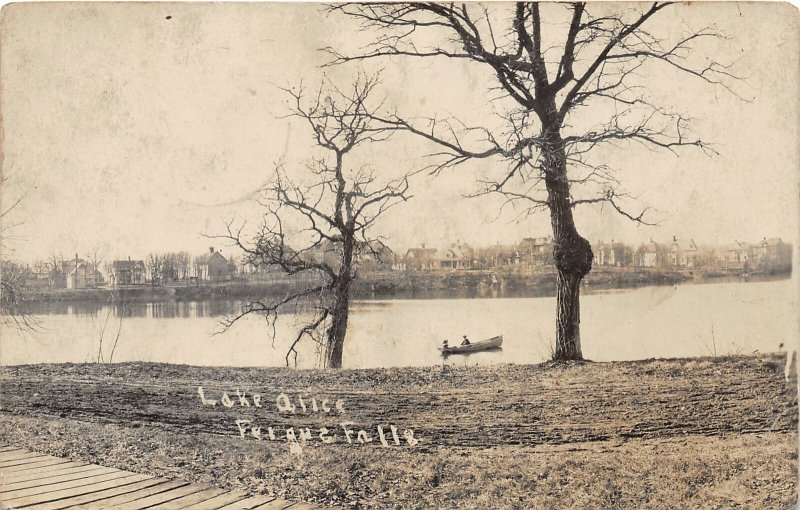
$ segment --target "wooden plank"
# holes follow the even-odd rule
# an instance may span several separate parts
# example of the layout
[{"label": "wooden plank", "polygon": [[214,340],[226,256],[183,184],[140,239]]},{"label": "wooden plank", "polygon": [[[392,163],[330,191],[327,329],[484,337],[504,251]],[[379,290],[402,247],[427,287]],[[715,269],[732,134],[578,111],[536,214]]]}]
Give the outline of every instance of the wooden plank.
[{"label": "wooden plank", "polygon": [[246,493],[239,491],[234,491],[220,495],[203,502],[189,506],[186,510],[215,510],[228,509],[229,505],[233,507],[229,510],[236,508],[251,508],[249,507],[238,507],[232,506],[250,498]]},{"label": "wooden plank", "polygon": [[17,508],[51,502],[91,493],[110,488],[137,482],[150,478],[148,475],[128,475],[127,477],[114,479],[99,483],[66,489],[60,491],[44,493],[5,501],[6,504],[13,508]]},{"label": "wooden plank", "polygon": [[39,453],[22,450],[17,450],[15,451],[0,452],[0,461],[4,461],[12,459],[34,455],[40,455]]},{"label": "wooden plank", "polygon": [[36,456],[28,458],[21,459],[17,459],[10,461],[0,463],[0,470],[4,470],[7,468],[44,461],[43,460],[53,459],[55,457],[45,456]]},{"label": "wooden plank", "polygon": [[79,504],[71,508],[74,510],[96,510],[110,508],[116,505],[119,505],[171,490],[175,488],[188,485],[188,482],[176,481],[170,481],[163,484],[163,479],[153,479],[156,480],[162,480],[162,483],[145,488],[141,488],[131,492],[104,499],[96,503],[92,502],[84,504]]},{"label": "wooden plank", "polygon": [[[37,463],[22,465],[24,466],[14,466],[0,470],[4,474],[16,474],[40,468],[47,468],[52,466],[68,464],[73,464],[77,465],[79,464],[65,459],[52,458],[54,459],[48,459]],[[85,463],[80,463],[80,465],[85,465]]]},{"label": "wooden plank", "polygon": [[318,505],[306,502],[297,502],[290,507],[289,510],[318,510],[322,509]]},{"label": "wooden plank", "polygon": [[269,502],[255,507],[251,510],[283,510],[292,506],[295,503],[293,502],[281,499],[276,499]]},{"label": "wooden plank", "polygon": [[206,488],[198,485],[185,485],[180,487],[164,492],[126,503],[109,507],[118,510],[140,510],[169,502],[191,493],[198,492]]},{"label": "wooden plank", "polygon": [[5,483],[12,483],[20,481],[35,480],[52,476],[87,470],[96,468],[98,466],[92,465],[68,463],[70,464],[61,464],[53,466],[48,466],[40,468],[28,470],[19,474],[13,473],[6,474],[0,473],[0,479]]},{"label": "wooden plank", "polygon": [[0,454],[0,464],[22,459],[37,457],[47,457],[47,455],[39,453],[31,452],[19,451],[21,452],[10,452],[6,454]]},{"label": "wooden plank", "polygon": [[13,447],[8,447],[8,449],[4,450],[0,450],[0,458],[10,455],[25,453],[35,453],[37,452],[32,452],[24,449]]},{"label": "wooden plank", "polygon": [[91,465],[89,469],[82,471],[59,474],[55,476],[46,476],[42,478],[0,484],[0,493],[4,493],[23,488],[29,488],[80,479],[99,475],[107,473],[120,471],[112,468],[107,468]]},{"label": "wooden plank", "polygon": [[53,502],[36,505],[35,510],[60,510],[68,508],[90,508],[100,510],[105,509],[111,500],[126,495],[135,493],[148,488],[166,483],[168,480],[157,478],[152,478],[145,480],[81,495],[59,500]]},{"label": "wooden plank", "polygon": [[199,492],[198,492],[181,497],[177,499],[161,505],[157,505],[153,508],[180,508],[182,509],[194,504],[207,500],[224,493],[229,492],[225,490],[214,488],[208,488]]},{"label": "wooden plank", "polygon": [[226,506],[225,506],[218,510],[250,510],[275,500],[275,497],[260,495],[256,495]]},{"label": "wooden plank", "polygon": [[90,477],[50,484],[41,485],[34,487],[27,487],[10,491],[3,494],[4,500],[11,501],[18,498],[53,492],[57,492],[61,490],[84,486],[130,476],[132,473],[121,471],[117,471]]}]

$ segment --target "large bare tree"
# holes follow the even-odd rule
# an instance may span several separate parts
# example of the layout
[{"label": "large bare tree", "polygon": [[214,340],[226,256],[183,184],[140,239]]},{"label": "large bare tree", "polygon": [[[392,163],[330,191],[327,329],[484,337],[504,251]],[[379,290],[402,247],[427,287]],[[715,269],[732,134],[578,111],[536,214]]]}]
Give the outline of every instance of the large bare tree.
[{"label": "large bare tree", "polygon": [[287,366],[292,353],[297,358],[296,345],[304,338],[314,339],[324,350],[324,363],[327,368],[340,368],[347,329],[352,285],[357,276],[357,261],[360,254],[377,253],[378,238],[373,232],[373,226],[388,209],[409,199],[409,174],[388,176],[395,170],[391,167],[380,168],[380,177],[371,165],[354,165],[352,160],[365,158],[357,150],[389,138],[392,130],[374,127],[372,119],[379,105],[372,106],[369,97],[378,82],[376,77],[359,75],[350,89],[340,89],[327,82],[316,93],[307,98],[302,90],[286,90],[290,97],[290,116],[302,119],[310,129],[319,155],[306,164],[305,168],[287,172],[283,164],[277,165],[275,178],[263,191],[260,201],[266,212],[257,232],[247,239],[243,231],[245,224],[236,230],[229,225],[226,237],[244,252],[248,262],[257,268],[277,269],[292,278],[292,290],[275,299],[251,300],[238,315],[227,318],[225,326],[229,327],[243,316],[252,313],[264,314],[274,330],[278,314],[287,311],[310,313],[311,318],[301,326],[286,354]]},{"label": "large bare tree", "polygon": [[473,63],[485,69],[494,83],[488,98],[501,121],[469,128],[455,119],[413,119],[396,115],[380,119],[391,125],[414,133],[440,146],[434,173],[473,160],[495,158],[503,162],[496,176],[483,181],[477,194],[502,194],[506,203],[520,204],[526,214],[539,210],[549,211],[554,241],[554,257],[557,274],[557,333],[554,357],[561,360],[582,359],[580,331],[579,290],[582,279],[591,270],[593,255],[589,242],[578,233],[573,217],[573,208],[585,204],[604,204],[631,220],[646,223],[645,210],[635,213],[626,210],[626,195],[609,164],[595,155],[603,145],[633,142],[674,152],[687,145],[709,152],[707,144],[687,132],[688,118],[659,105],[648,97],[648,75],[654,64],[666,66],[678,73],[716,85],[734,77],[727,66],[708,58],[693,58],[691,47],[700,40],[722,37],[710,26],[675,37],[669,30],[663,37],[653,31],[653,21],[669,4],[526,4],[426,3],[399,4],[370,3],[333,5],[329,10],[354,18],[363,30],[375,34],[371,43],[352,54],[328,47],[335,64],[368,59],[405,58],[447,59]]}]

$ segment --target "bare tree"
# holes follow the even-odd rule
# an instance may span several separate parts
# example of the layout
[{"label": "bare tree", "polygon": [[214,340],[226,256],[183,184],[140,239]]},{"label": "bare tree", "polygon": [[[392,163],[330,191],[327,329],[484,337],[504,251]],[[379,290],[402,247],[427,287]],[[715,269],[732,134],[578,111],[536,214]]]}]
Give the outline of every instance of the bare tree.
[{"label": "bare tree", "polygon": [[371,249],[377,239],[371,232],[376,222],[387,210],[409,198],[409,175],[380,179],[369,166],[351,166],[351,157],[361,146],[386,140],[392,132],[373,127],[370,118],[374,113],[367,101],[377,83],[377,78],[359,75],[351,89],[341,90],[330,84],[324,84],[311,98],[306,98],[302,90],[285,90],[291,97],[291,115],[306,122],[322,155],[307,163],[305,175],[293,171],[291,176],[279,163],[274,181],[264,189],[260,202],[266,211],[258,231],[248,241],[243,234],[244,225],[237,230],[229,225],[227,237],[243,250],[248,262],[257,268],[278,268],[295,282],[293,289],[278,299],[250,301],[240,313],[226,320],[225,327],[229,327],[242,317],[251,313],[264,314],[274,330],[278,314],[286,310],[311,310],[311,318],[302,325],[286,353],[287,366],[292,353],[297,358],[296,346],[305,337],[315,340],[324,350],[324,364],[330,368],[340,368],[347,329],[352,284],[356,277],[355,261],[359,254]]},{"label": "bare tree", "polygon": [[162,280],[162,274],[165,260],[165,256],[157,253],[150,253],[146,260],[146,267],[149,272],[152,286],[160,285]]},{"label": "bare tree", "polygon": [[0,265],[0,316],[5,325],[14,326],[23,331],[36,331],[39,326],[39,321],[33,310],[33,305],[37,304],[25,280],[27,268],[21,264],[10,260],[1,260]]},{"label": "bare tree", "polygon": [[[20,241],[11,234],[16,226],[20,226],[21,222],[12,220],[11,214],[19,205],[23,197],[21,195],[9,203],[0,203],[0,249],[2,256],[0,263],[0,316],[5,324],[14,326],[23,331],[29,331],[37,329],[38,321],[35,315],[30,312],[32,297],[26,281],[27,267],[8,259],[9,241]],[[3,174],[0,180],[0,188],[7,186],[8,176]]]},{"label": "bare tree", "polygon": [[177,275],[180,280],[184,280],[188,278],[191,258],[188,252],[183,251],[175,254],[175,260]]},{"label": "bare tree", "polygon": [[[396,115],[378,119],[439,145],[438,162],[431,168],[434,173],[477,159],[495,158],[503,163],[498,176],[482,182],[476,195],[501,194],[507,204],[520,205],[525,215],[542,210],[549,211],[554,239],[554,257],[557,274],[557,333],[555,359],[582,359],[580,335],[579,288],[583,277],[591,270],[593,255],[589,242],[577,233],[572,209],[584,204],[604,204],[634,222],[647,223],[646,209],[635,214],[626,209],[626,195],[608,164],[595,156],[597,148],[629,141],[673,152],[688,146],[711,152],[706,143],[688,133],[688,118],[656,104],[648,97],[646,73],[653,65],[662,65],[693,78],[728,88],[724,83],[734,78],[727,66],[708,58],[692,58],[692,45],[702,40],[722,37],[712,26],[679,35],[662,37],[653,31],[653,21],[668,3],[608,5],[523,3],[490,5],[423,2],[410,4],[387,3],[341,4],[328,8],[359,21],[363,30],[376,33],[372,43],[350,56],[329,48],[334,65],[358,60],[403,57],[456,59],[481,65],[495,81],[490,100],[500,120],[493,126],[468,127],[452,119],[409,120]],[[585,120],[605,116],[599,125]]]},{"label": "bare tree", "polygon": [[100,248],[95,247],[86,257],[90,267],[87,267],[86,271],[87,287],[91,287],[95,288],[99,286],[101,273],[100,272],[100,266],[104,264],[105,256]]}]

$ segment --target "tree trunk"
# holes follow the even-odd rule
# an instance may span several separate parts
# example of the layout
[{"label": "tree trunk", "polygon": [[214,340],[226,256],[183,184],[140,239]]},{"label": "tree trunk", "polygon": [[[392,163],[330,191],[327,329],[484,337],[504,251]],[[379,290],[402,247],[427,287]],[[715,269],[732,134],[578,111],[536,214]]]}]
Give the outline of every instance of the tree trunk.
[{"label": "tree trunk", "polygon": [[557,271],[557,334],[554,358],[558,360],[582,360],[582,354],[580,336],[580,306],[579,289],[583,276]]},{"label": "tree trunk", "polygon": [[557,128],[551,130],[543,149],[543,162],[554,241],[554,259],[557,272],[557,309],[554,360],[583,360],[581,346],[579,292],[582,279],[591,269],[593,254],[589,242],[578,234],[574,224],[571,202],[564,145]]},{"label": "tree trunk", "polygon": [[331,322],[326,335],[326,343],[325,366],[328,368],[341,368],[342,364],[343,348],[348,325],[349,307],[349,283],[343,288],[337,288],[334,293],[334,301],[331,310]]},{"label": "tree trunk", "polygon": [[331,317],[331,322],[326,335],[325,367],[337,369],[342,367],[343,348],[348,326],[350,290],[353,279],[352,266],[355,240],[351,236],[345,238],[342,248],[342,264],[333,283],[333,303],[329,310]]}]

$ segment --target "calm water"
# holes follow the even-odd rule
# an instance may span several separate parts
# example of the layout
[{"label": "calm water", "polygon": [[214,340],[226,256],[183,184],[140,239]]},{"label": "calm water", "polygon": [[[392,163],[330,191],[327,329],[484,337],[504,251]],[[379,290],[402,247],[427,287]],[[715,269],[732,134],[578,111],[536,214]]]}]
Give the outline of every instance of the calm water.
[{"label": "calm water", "polygon": [[[777,351],[779,344],[797,341],[796,282],[787,279],[775,281],[663,286],[589,293],[582,297],[582,332],[584,357],[599,361],[733,354]],[[108,352],[120,328],[114,361],[151,361],[184,364],[238,366],[281,366],[297,320],[293,315],[281,316],[274,344],[263,318],[249,316],[221,335],[219,320],[238,303],[223,301],[198,302],[140,303],[127,307],[120,322],[119,310],[95,304],[61,304],[39,317],[40,331],[24,334],[6,326],[0,326],[0,364],[92,361],[96,356],[104,324],[104,352]],[[475,341],[502,333],[505,342],[502,351],[448,357],[447,364],[535,363],[546,359],[554,332],[555,297],[514,298],[361,300],[354,303],[344,357],[344,366],[354,368],[433,365],[443,363],[437,348],[446,337],[453,345],[464,333]],[[298,367],[315,367],[318,359],[314,343],[307,341],[300,350]]]}]

